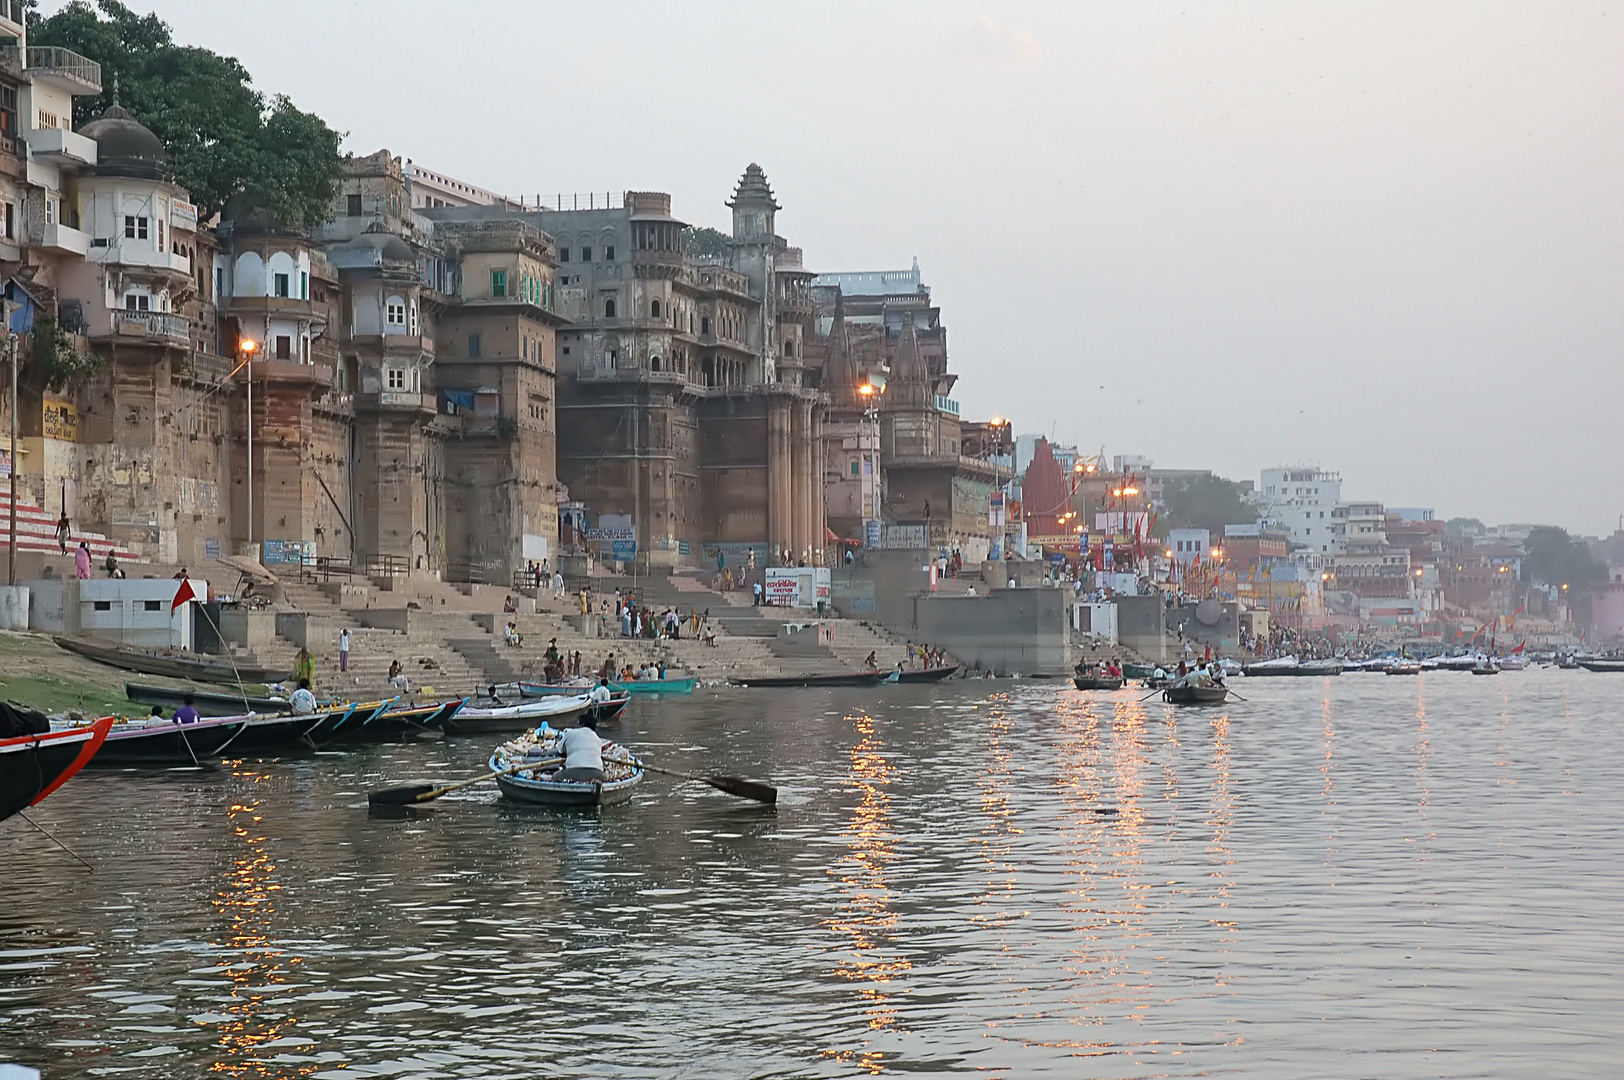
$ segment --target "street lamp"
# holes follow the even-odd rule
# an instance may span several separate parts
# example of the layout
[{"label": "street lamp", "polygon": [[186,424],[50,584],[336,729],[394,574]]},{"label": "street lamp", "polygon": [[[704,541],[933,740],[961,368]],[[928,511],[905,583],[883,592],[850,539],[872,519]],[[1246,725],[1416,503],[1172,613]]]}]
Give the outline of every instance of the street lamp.
[{"label": "street lamp", "polygon": [[241,366],[246,367],[247,394],[246,398],[247,410],[247,522],[246,526],[247,544],[251,552],[254,543],[253,500],[254,471],[253,466],[253,415],[252,392],[252,370],[251,363],[254,354],[258,349],[258,343],[250,338],[239,338],[238,351],[241,358]]}]

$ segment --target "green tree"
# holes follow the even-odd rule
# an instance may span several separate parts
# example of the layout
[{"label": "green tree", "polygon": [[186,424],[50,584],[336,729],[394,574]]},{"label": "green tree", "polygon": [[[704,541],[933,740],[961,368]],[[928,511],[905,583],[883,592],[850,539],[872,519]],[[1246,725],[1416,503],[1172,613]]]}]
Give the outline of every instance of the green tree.
[{"label": "green tree", "polygon": [[684,230],[683,241],[685,253],[693,257],[725,257],[729,252],[731,237],[721,231],[707,227],[690,227]]},{"label": "green tree", "polygon": [[1258,512],[1248,497],[1248,490],[1242,483],[1211,475],[1171,481],[1164,489],[1163,500],[1167,512],[1165,518],[1170,528],[1205,528],[1215,536],[1221,536],[1226,524],[1249,524],[1258,520]]},{"label": "green tree", "polygon": [[1456,538],[1482,536],[1486,531],[1486,527],[1480,519],[1466,517],[1457,517],[1446,520],[1446,536]]},{"label": "green tree", "polygon": [[168,26],[154,14],[139,15],[117,0],[75,0],[48,18],[29,12],[29,44],[63,46],[101,63],[104,87],[102,96],[78,98],[75,104],[75,126],[88,122],[111,104],[116,80],[119,104],[160,138],[166,147],[167,168],[176,183],[187,189],[205,219],[220,211],[233,196],[248,192],[284,224],[310,226],[328,220],[341,173],[340,136],[315,115],[300,111],[284,96],[266,97],[252,88],[249,74],[237,60],[200,48],[175,44]]},{"label": "green tree", "polygon": [[1583,541],[1573,537],[1563,528],[1541,526],[1532,529],[1524,543],[1525,557],[1522,563],[1522,576],[1525,581],[1540,581],[1550,585],[1568,584],[1573,590],[1581,591],[1589,586],[1606,580],[1606,570]]}]

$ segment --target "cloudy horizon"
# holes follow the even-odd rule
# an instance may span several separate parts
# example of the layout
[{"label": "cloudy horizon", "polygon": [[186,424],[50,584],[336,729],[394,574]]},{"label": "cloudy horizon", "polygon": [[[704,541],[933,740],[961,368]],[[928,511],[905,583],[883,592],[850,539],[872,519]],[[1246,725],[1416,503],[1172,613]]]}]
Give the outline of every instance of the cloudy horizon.
[{"label": "cloudy horizon", "polygon": [[1624,513],[1621,424],[1624,254],[1620,239],[1624,137],[1617,72],[1624,16],[1600,4],[1137,5],[1001,3],[660,6],[633,2],[605,10],[493,0],[477,10],[405,0],[248,5],[169,0],[130,6],[159,13],[179,40],[240,58],[262,91],[285,94],[347,135],[343,148],[362,155],[384,147],[431,169],[511,196],[634,189],[670,191],[675,215],[696,225],[726,226],[726,199],[747,163],[760,162],[782,203],[778,229],[816,271],[921,268],[949,330],[950,360],[965,418],[1013,417],[1017,431],[1249,480],[1270,465],[1310,463],[1342,473],[1346,496],[1498,522],[1545,522],[1605,536]]}]

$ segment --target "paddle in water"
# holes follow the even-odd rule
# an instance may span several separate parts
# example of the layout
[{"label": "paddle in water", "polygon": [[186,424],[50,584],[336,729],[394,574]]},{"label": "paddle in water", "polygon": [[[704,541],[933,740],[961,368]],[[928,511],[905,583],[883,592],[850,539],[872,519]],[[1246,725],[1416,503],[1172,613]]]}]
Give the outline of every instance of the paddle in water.
[{"label": "paddle in water", "polygon": [[369,792],[367,801],[372,805],[413,805],[434,800],[452,791],[512,774],[562,762],[562,758],[556,758],[527,762],[473,778],[444,785],[437,785],[431,782],[422,782]]},{"label": "paddle in water", "polygon": [[769,785],[732,776],[703,776],[684,773],[652,766],[639,759],[632,759],[626,764],[633,764],[646,771],[702,783],[732,795],[771,805],[776,805],[777,789]]}]

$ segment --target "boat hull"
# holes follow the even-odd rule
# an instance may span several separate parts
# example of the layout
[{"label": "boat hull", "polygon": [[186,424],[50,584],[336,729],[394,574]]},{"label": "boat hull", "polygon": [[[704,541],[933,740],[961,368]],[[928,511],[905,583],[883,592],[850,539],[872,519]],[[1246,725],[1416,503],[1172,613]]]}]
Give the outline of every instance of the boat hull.
[{"label": "boat hull", "polygon": [[1225,687],[1170,686],[1163,689],[1163,700],[1170,704],[1184,706],[1203,706],[1221,705],[1226,703],[1229,691]]},{"label": "boat hull", "polygon": [[284,699],[252,696],[245,697],[237,693],[191,689],[177,689],[138,683],[125,683],[126,696],[132,703],[176,709],[182,706],[188,693],[194,698],[194,706],[203,716],[228,716],[241,715],[245,709],[262,714],[272,714],[291,711],[291,704]]},{"label": "boat hull", "polygon": [[503,796],[513,801],[527,804],[571,808],[586,808],[619,804],[629,801],[643,774],[637,771],[630,779],[597,783],[529,780],[517,775],[497,778],[497,784]]},{"label": "boat hull", "polygon": [[939,682],[950,677],[959,670],[960,665],[954,664],[914,670],[903,669],[898,675],[897,682],[902,683],[930,683]]},{"label": "boat hull", "polygon": [[1315,663],[1307,663],[1294,666],[1285,666],[1273,667],[1257,665],[1247,665],[1242,668],[1247,678],[1337,676],[1343,673],[1342,665],[1334,663],[1323,664]]},{"label": "boat hull", "polygon": [[[567,699],[550,697],[510,706],[488,707],[466,706],[445,725],[447,731],[458,734],[474,734],[524,731],[538,727],[541,723],[570,722],[581,717],[594,707],[585,695],[575,695]],[[624,709],[625,700],[618,703]]]},{"label": "boat hull", "polygon": [[1580,660],[1576,665],[1590,671],[1600,673],[1624,673],[1624,661],[1608,661]]},{"label": "boat hull", "polygon": [[1125,680],[1121,678],[1092,678],[1079,676],[1074,678],[1074,685],[1078,690],[1089,691],[1113,691],[1121,689]]},{"label": "boat hull", "polygon": [[113,718],[107,717],[78,729],[53,731],[22,735],[0,740],[0,821],[44,800],[88,764],[103,744],[113,724]]},{"label": "boat hull", "polygon": [[196,657],[161,653],[78,637],[59,635],[52,638],[58,646],[90,659],[127,671],[213,683],[234,684],[240,682],[268,683],[285,681],[291,678],[291,671],[250,666],[233,667],[228,663]]},{"label": "boat hull", "polygon": [[742,678],[734,680],[737,685],[755,688],[827,688],[876,686],[896,672],[888,671],[867,671],[863,672],[832,674],[819,674],[800,676],[776,676],[753,678]]}]

